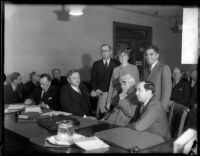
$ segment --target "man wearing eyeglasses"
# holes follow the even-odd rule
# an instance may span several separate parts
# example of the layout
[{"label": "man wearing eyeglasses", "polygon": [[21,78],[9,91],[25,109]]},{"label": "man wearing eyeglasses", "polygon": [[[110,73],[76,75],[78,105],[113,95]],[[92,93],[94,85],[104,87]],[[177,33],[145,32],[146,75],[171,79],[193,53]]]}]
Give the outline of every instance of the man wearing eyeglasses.
[{"label": "man wearing eyeglasses", "polygon": [[112,59],[111,58],[112,51],[111,46],[107,44],[103,44],[102,46],[101,44],[101,50],[100,52],[102,59],[98,60],[93,63],[91,77],[91,81],[92,87],[91,96],[94,97],[98,97],[98,100],[96,112],[96,117],[99,118],[100,118],[105,115],[106,110],[105,107],[107,96],[108,88],[109,90],[110,80],[112,75],[113,69],[117,66],[115,61]]},{"label": "man wearing eyeglasses", "polygon": [[102,120],[104,121],[115,125],[124,126],[128,124],[133,116],[134,116],[135,112],[136,109],[139,104],[139,100],[138,102],[135,92],[136,94],[135,83],[135,79],[132,75],[128,74],[121,76],[119,80],[121,86],[121,90],[122,90],[118,95],[113,97],[112,100],[112,105],[114,105],[114,106],[113,110],[106,115]]}]

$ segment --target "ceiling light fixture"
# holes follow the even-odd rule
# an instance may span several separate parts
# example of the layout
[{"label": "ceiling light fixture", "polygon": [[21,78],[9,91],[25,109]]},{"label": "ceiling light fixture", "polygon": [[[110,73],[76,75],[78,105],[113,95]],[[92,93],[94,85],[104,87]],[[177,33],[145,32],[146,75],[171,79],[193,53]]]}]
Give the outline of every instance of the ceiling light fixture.
[{"label": "ceiling light fixture", "polygon": [[82,5],[68,5],[69,13],[71,15],[75,16],[79,16],[83,15],[83,11],[86,6]]}]

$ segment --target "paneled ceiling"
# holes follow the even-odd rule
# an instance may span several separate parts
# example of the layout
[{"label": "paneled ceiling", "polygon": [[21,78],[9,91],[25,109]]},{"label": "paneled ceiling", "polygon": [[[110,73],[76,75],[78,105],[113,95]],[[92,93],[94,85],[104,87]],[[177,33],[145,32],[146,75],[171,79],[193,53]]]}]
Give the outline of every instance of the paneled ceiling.
[{"label": "paneled ceiling", "polygon": [[169,18],[178,17],[182,16],[182,7],[177,5],[178,6],[172,5],[168,6],[156,5],[113,5],[113,7],[118,9],[132,12],[144,14],[148,15],[153,16],[164,18]]}]

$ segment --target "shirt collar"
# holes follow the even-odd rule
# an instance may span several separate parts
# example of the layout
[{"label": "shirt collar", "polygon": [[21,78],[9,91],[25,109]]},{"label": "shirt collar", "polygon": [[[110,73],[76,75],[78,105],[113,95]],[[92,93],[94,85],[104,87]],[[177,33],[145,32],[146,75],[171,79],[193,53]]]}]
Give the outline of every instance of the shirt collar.
[{"label": "shirt collar", "polygon": [[109,65],[110,59],[110,57],[109,59],[105,60],[104,58],[103,61],[104,65],[106,60],[107,62]]},{"label": "shirt collar", "polygon": [[80,91],[80,89],[76,87],[71,85],[71,86],[75,91],[79,93]]},{"label": "shirt collar", "polygon": [[158,61],[158,60],[154,62],[151,66],[151,70],[152,70],[154,66],[155,66]]}]

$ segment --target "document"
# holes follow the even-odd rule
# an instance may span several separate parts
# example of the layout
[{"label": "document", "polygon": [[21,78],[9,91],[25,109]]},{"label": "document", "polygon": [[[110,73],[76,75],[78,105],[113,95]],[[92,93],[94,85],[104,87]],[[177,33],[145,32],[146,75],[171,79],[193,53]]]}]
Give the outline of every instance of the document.
[{"label": "document", "polygon": [[25,109],[25,113],[30,112],[35,112],[42,113],[40,106],[26,106]]},{"label": "document", "polygon": [[74,141],[76,145],[80,147],[85,150],[93,150],[107,148],[109,147],[109,145],[105,143],[97,137],[95,136],[91,137],[81,138],[76,141]]},{"label": "document", "polygon": [[22,109],[26,106],[23,104],[10,104],[7,109],[9,110],[16,109]]},{"label": "document", "polygon": [[71,113],[69,113],[61,111],[52,111],[50,112],[44,113],[41,115],[47,115],[51,116],[55,115],[56,116],[62,114],[68,116],[73,114]]}]

